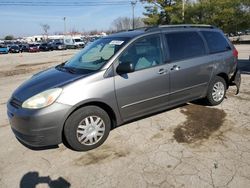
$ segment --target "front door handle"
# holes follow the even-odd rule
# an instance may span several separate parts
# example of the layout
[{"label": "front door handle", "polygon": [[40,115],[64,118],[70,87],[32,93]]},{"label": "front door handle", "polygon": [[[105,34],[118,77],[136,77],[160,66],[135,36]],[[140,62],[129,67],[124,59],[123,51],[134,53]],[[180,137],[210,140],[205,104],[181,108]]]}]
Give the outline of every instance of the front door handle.
[{"label": "front door handle", "polygon": [[176,70],[176,71],[180,70],[180,66],[176,65],[174,65],[171,69],[171,71]]}]

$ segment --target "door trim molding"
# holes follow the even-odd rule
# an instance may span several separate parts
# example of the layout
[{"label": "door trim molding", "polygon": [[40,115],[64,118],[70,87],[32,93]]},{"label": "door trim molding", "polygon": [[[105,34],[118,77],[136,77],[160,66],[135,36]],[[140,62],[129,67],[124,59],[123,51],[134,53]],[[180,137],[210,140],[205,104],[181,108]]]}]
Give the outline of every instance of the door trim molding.
[{"label": "door trim molding", "polygon": [[206,82],[192,86],[182,89],[172,92],[164,94],[149,98],[135,102],[125,105],[121,107],[122,109],[125,108],[138,104],[146,102],[152,100],[156,99],[170,95],[180,92],[191,89],[193,89],[193,88],[205,85],[207,85],[207,82]]}]

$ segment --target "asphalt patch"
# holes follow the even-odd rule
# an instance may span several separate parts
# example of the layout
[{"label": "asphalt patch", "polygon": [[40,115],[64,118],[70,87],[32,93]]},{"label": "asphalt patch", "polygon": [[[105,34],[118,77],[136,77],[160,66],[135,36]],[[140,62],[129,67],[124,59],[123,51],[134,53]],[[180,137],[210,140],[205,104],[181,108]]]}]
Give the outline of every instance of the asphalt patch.
[{"label": "asphalt patch", "polygon": [[215,132],[220,129],[224,122],[225,121],[226,113],[222,110],[214,108],[211,108],[199,105],[195,105],[191,104],[181,108],[181,113],[182,113],[187,116],[187,120],[181,125],[177,127],[174,131],[174,136],[175,140],[179,143],[193,143],[200,140],[207,139]]},{"label": "asphalt patch", "polygon": [[17,66],[16,65],[16,69],[10,70],[0,71],[0,77],[7,77],[12,76],[25,74],[37,71],[43,70],[49,68],[49,64],[57,63],[53,61],[53,62],[38,63],[34,64],[21,64]]},{"label": "asphalt patch", "polygon": [[18,67],[32,67],[36,66],[49,64],[56,63],[58,62],[55,61],[52,61],[48,62],[34,63],[36,64],[32,63],[34,64],[22,64],[15,66]]},{"label": "asphalt patch", "polygon": [[74,161],[76,165],[82,165],[86,166],[91,165],[104,163],[110,161],[127,156],[130,152],[129,151],[117,149],[107,146],[103,146],[93,151],[90,151],[78,158]]}]

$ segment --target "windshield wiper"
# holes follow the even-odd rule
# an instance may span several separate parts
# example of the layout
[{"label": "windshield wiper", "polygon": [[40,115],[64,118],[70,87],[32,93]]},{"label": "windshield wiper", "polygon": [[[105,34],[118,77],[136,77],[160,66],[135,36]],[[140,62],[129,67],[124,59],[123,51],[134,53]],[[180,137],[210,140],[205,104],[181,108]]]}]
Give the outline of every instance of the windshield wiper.
[{"label": "windshield wiper", "polygon": [[76,70],[74,68],[68,67],[62,67],[68,72],[74,74],[76,73]]},{"label": "windshield wiper", "polygon": [[70,67],[68,67],[64,66],[66,62],[65,62],[63,63],[62,63],[56,66],[56,68],[67,71],[68,72],[72,74],[75,74],[76,72],[76,70],[74,68]]}]

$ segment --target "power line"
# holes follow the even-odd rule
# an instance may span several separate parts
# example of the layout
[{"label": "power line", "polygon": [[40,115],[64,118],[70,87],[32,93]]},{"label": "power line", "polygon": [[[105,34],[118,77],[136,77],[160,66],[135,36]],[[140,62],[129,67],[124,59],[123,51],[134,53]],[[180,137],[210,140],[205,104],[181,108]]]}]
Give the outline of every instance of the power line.
[{"label": "power line", "polygon": [[1,3],[0,1],[0,6],[107,6],[107,5],[111,6],[116,5],[114,6],[128,5],[129,2],[127,1],[107,1],[103,2],[97,1],[86,1],[88,2],[76,1],[64,2],[46,1],[35,2],[33,1],[21,1],[23,2],[17,1],[2,1]]},{"label": "power line", "polygon": [[132,10],[132,21],[133,25],[132,23],[132,29],[136,28],[135,27],[134,13],[134,9],[137,2],[138,1],[131,1],[130,4],[131,2]]},{"label": "power line", "polygon": [[81,1],[77,0],[79,1],[75,0],[73,1],[67,0],[69,1],[65,0],[63,2],[54,0],[53,2],[53,0],[49,1],[48,0],[34,1],[30,0],[26,1],[28,0],[22,1],[17,1],[13,0],[15,1],[0,1],[0,3],[66,3],[73,2],[88,3],[111,3],[118,2],[116,3],[126,2],[130,2],[128,1],[123,0],[117,1],[112,0],[110,1],[99,1],[95,0],[91,1]]}]

